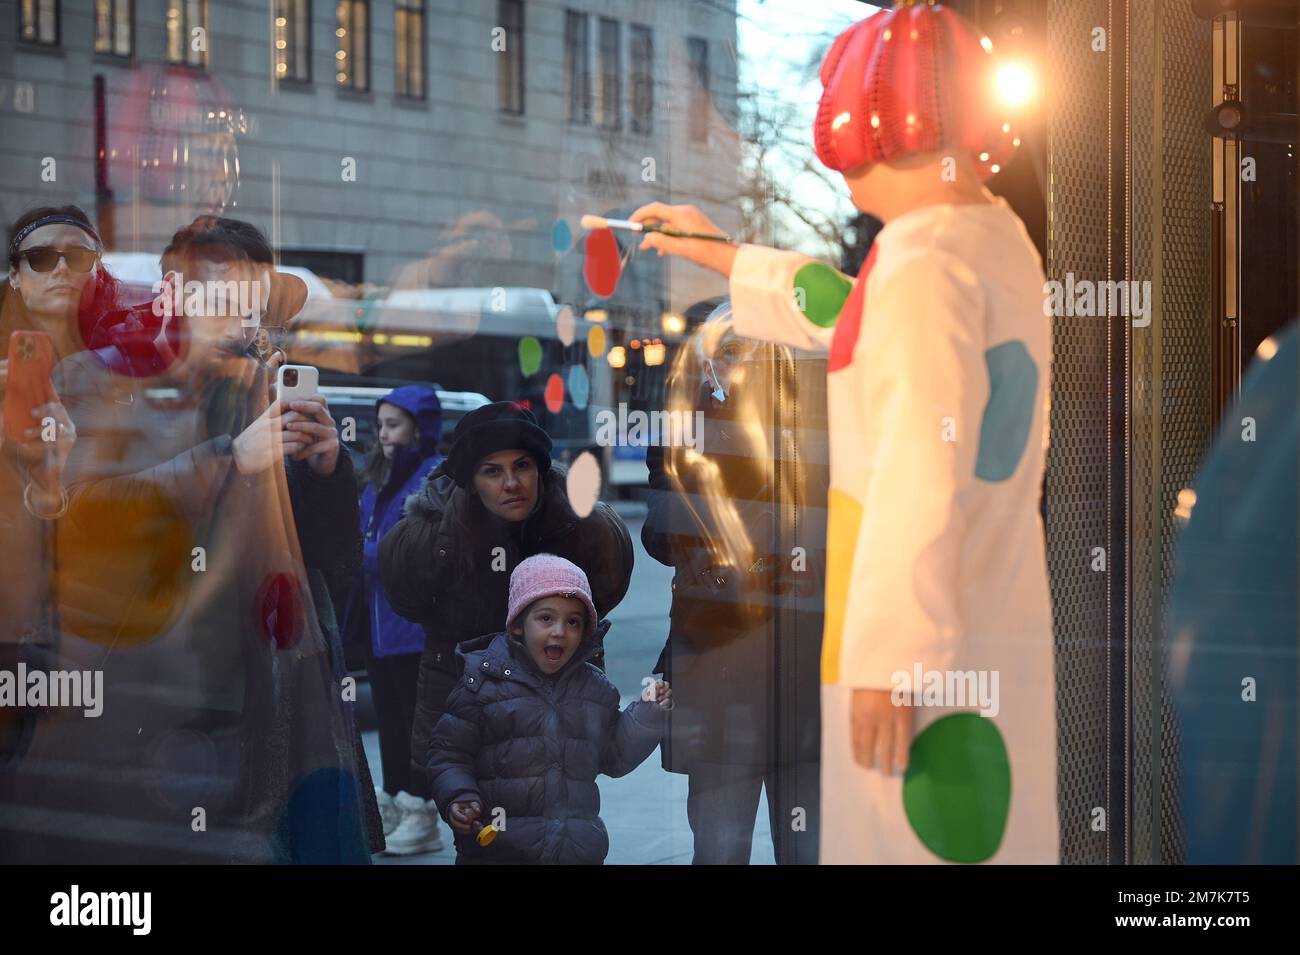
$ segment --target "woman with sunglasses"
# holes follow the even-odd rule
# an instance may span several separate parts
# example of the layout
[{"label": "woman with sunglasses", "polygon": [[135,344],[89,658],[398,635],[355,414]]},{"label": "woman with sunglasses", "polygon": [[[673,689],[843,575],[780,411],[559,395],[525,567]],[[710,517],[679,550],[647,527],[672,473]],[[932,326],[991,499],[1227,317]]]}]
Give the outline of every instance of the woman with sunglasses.
[{"label": "woman with sunglasses", "polygon": [[[31,208],[11,225],[8,252],[8,281],[0,298],[0,401],[7,389],[9,374],[7,355],[10,336],[17,331],[38,331],[50,337],[54,363],[84,347],[80,327],[117,304],[119,287],[101,265],[102,241],[86,213],[75,205]],[[63,466],[75,440],[75,430],[61,402],[56,400],[33,409],[33,427],[17,452],[17,458],[28,479],[23,488],[23,503],[34,516],[47,520],[61,515],[65,499],[61,479]],[[39,421],[50,417],[56,422],[55,441],[43,441]]]},{"label": "woman with sunglasses", "polygon": [[[20,659],[35,669],[43,669],[54,624],[48,599],[53,522],[67,510],[67,496],[63,482],[64,465],[76,439],[75,427],[58,399],[33,406],[31,426],[22,437],[0,435],[0,537],[13,557],[0,590],[0,669],[13,671]],[[36,207],[18,218],[9,229],[8,282],[0,285],[0,405],[9,386],[9,343],[14,332],[31,331],[48,334],[54,363],[82,348],[78,318],[101,313],[117,300],[117,285],[100,266],[101,241],[87,215],[79,207]],[[21,754],[34,726],[30,712],[7,710],[0,719],[0,764]],[[42,440],[51,436],[41,422],[53,419],[53,440]]]},{"label": "woman with sunglasses", "polygon": [[10,228],[8,280],[0,322],[0,335],[6,342],[10,333],[24,328],[48,333],[54,346],[56,361],[84,347],[79,328],[81,317],[93,317],[116,305],[117,285],[101,265],[102,240],[85,212],[75,205],[33,208],[16,220]]}]

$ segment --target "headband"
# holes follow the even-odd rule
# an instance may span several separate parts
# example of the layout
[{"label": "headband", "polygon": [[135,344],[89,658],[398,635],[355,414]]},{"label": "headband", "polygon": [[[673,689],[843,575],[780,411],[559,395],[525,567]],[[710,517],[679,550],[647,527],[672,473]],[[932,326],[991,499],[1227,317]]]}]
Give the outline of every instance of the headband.
[{"label": "headband", "polygon": [[102,240],[94,228],[85,222],[68,215],[56,214],[42,217],[28,224],[16,233],[10,243],[9,256],[10,262],[14,259],[22,242],[35,230],[49,224],[68,224],[76,226],[92,237],[98,245],[102,246]]}]

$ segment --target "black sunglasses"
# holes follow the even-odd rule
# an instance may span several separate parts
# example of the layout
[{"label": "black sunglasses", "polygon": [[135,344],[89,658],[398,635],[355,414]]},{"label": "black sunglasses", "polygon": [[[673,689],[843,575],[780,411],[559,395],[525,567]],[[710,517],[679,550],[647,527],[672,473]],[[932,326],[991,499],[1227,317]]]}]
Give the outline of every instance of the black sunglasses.
[{"label": "black sunglasses", "polygon": [[47,273],[56,269],[60,257],[66,261],[70,270],[77,273],[86,273],[92,270],[101,257],[97,251],[80,247],[71,247],[62,249],[51,247],[37,247],[18,252],[18,258],[25,258],[33,271],[39,273]]}]

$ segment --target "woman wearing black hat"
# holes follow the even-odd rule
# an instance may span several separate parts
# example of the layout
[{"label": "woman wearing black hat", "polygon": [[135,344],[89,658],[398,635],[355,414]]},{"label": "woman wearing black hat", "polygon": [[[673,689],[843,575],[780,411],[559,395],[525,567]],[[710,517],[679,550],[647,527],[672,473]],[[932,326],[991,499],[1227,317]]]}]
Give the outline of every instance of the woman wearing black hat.
[{"label": "woman wearing black hat", "polygon": [[456,643],[501,629],[506,615],[510,574],[520,561],[537,553],[553,553],[571,560],[588,574],[597,613],[603,618],[625,596],[633,568],[633,551],[629,532],[614,510],[601,501],[586,518],[579,518],[568,502],[564,470],[550,461],[551,441],[529,410],[507,400],[475,409],[459,421],[448,458],[407,501],[403,519],[383,538],[380,548],[380,576],[388,600],[397,613],[422,625],[427,635],[421,663],[412,744],[413,761],[421,773],[428,767],[433,730],[457,676]]}]

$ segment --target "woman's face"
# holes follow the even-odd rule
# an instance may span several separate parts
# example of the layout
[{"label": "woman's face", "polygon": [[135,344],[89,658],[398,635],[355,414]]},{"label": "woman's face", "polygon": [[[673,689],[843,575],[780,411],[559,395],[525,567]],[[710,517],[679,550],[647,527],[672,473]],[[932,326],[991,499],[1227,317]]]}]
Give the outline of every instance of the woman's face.
[{"label": "woman's face", "polygon": [[739,338],[729,333],[721,341],[707,371],[711,373],[712,383],[721,387],[726,395],[730,395],[737,386],[743,385],[746,371],[745,364],[756,354],[756,343],[746,339]]},{"label": "woman's face", "polygon": [[[78,271],[69,264],[68,255],[81,260],[78,264],[85,266],[89,260],[85,253],[97,253],[97,247],[92,237],[76,226],[64,223],[57,223],[40,227],[27,236],[20,245],[18,262],[10,266],[9,279],[12,287],[18,291],[28,313],[34,317],[57,321],[63,320],[75,313],[83,289],[99,267],[97,258],[87,271]],[[56,250],[67,254],[58,257],[52,270],[43,272],[36,270],[25,253]]]},{"label": "woman's face", "polygon": [[414,446],[418,438],[416,423],[410,414],[395,405],[381,401],[377,412],[379,441],[385,458],[391,460],[397,448]]},{"label": "woman's face", "polygon": [[481,459],[476,467],[473,478],[474,490],[488,511],[505,521],[516,522],[524,520],[532,511],[537,501],[539,472],[536,462],[530,454],[517,448],[493,453]]}]

